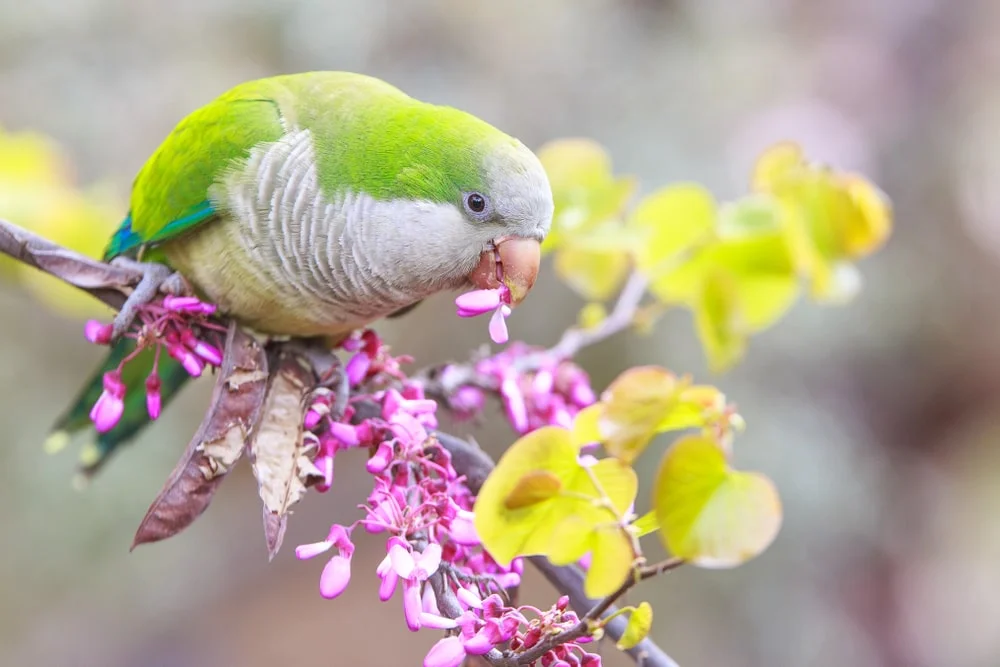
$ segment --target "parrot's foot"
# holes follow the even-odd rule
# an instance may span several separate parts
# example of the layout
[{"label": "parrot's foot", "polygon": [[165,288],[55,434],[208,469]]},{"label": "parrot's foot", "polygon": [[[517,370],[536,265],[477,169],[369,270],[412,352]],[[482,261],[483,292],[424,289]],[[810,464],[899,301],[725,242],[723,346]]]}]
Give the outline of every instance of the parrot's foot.
[{"label": "parrot's foot", "polygon": [[[164,265],[155,263],[145,263],[126,258],[115,258],[111,263],[139,271],[143,274],[141,279],[127,299],[114,319],[112,327],[112,341],[116,340],[127,331],[142,308],[156,298],[163,288],[167,287],[171,288],[170,293],[181,294],[185,286],[183,278]],[[179,287],[181,291],[175,293],[173,289]]]}]

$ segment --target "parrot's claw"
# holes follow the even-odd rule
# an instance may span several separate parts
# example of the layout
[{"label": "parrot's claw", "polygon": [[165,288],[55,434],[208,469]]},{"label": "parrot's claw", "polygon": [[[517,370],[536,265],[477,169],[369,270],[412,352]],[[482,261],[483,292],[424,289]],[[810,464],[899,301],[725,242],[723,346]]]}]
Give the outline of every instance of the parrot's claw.
[{"label": "parrot's claw", "polygon": [[160,292],[167,295],[178,296],[186,296],[192,294],[192,290],[188,282],[180,273],[174,272],[164,280],[160,287]]},{"label": "parrot's claw", "polygon": [[142,272],[142,278],[127,298],[114,319],[112,327],[112,341],[116,340],[126,333],[138,314],[142,307],[154,300],[160,292],[161,287],[173,279],[176,274],[164,265],[155,263],[145,263],[125,258],[115,258],[112,263]]}]

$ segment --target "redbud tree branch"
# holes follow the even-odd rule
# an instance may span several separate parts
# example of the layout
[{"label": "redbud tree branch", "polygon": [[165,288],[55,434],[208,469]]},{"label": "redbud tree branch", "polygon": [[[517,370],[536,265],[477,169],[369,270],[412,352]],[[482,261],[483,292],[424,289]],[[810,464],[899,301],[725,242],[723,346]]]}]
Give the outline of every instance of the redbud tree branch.
[{"label": "redbud tree branch", "polygon": [[[530,561],[560,593],[567,595],[574,610],[581,615],[581,622],[569,630],[547,640],[519,655],[519,664],[527,664],[539,658],[547,651],[553,647],[589,634],[588,623],[617,612],[616,602],[639,581],[673,569],[683,564],[681,559],[670,559],[651,566],[645,566],[626,580],[618,590],[601,600],[590,599],[584,592],[584,573],[576,566],[556,566],[543,557],[529,557]],[[467,476],[466,483],[474,494],[478,493],[479,488],[495,465],[490,457],[475,444],[441,431],[435,433],[438,440],[449,452],[456,472]],[[654,642],[647,638],[626,652],[642,667],[678,667],[677,663],[671,658]],[[622,637],[628,620],[619,614],[605,624],[605,635],[616,642]]]},{"label": "redbud tree branch", "polygon": [[[118,309],[143,278],[142,270],[128,263],[101,262],[61,246],[0,218],[0,252],[83,290],[113,308]],[[589,599],[583,592],[583,573],[576,567],[555,567],[544,558],[534,557],[529,559],[561,594],[567,595],[573,608],[582,616],[579,624],[555,637],[546,640],[527,652],[515,655],[495,649],[483,657],[498,667],[527,664],[557,645],[589,635],[589,623],[616,612],[615,602],[641,579],[677,566],[681,563],[670,561],[642,569],[613,594],[599,601]],[[583,348],[605,339],[629,327],[645,293],[646,281],[638,274],[633,274],[624,287],[613,310],[601,324],[591,329],[570,328],[557,345],[543,353],[548,358],[570,359]],[[451,454],[454,468],[466,481],[473,493],[477,492],[494,467],[492,459],[476,445],[443,432],[435,432],[439,441]],[[627,652],[643,667],[678,667],[676,663],[648,638]],[[314,365],[314,373],[321,378],[328,369],[328,354],[307,355],[308,348],[293,340],[289,345],[298,345]],[[622,637],[627,620],[617,615],[605,624],[605,634],[615,642]],[[458,616],[457,602],[444,594],[443,575],[431,580],[442,606],[454,601],[457,609],[442,609],[446,614]],[[540,364],[544,357],[533,358],[529,355],[524,370],[531,370],[531,363]],[[433,381],[427,378],[428,387],[433,390]]]}]

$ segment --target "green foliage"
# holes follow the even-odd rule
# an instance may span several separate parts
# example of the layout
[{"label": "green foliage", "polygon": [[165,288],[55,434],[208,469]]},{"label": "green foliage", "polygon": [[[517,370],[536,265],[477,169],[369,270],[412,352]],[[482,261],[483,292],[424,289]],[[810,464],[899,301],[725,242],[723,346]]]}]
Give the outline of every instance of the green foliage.
[{"label": "green foliage", "polygon": [[635,556],[633,541],[625,517],[636,496],[637,484],[635,472],[631,467],[613,457],[590,463],[580,460],[579,446],[575,443],[569,430],[549,425],[525,436],[507,450],[480,491],[475,507],[475,528],[494,559],[505,565],[519,555],[545,555],[555,564],[571,564],[590,552],[593,564],[585,581],[587,596],[598,597],[611,594],[626,580]]},{"label": "green foliage", "polygon": [[734,471],[728,467],[725,452],[717,441],[703,436],[687,436],[674,443],[662,460],[653,488],[654,511],[664,544],[675,555],[699,566],[715,568],[732,567],[758,555],[774,540],[781,523],[781,505],[774,484],[760,473]]},{"label": "green foliage", "polygon": [[626,628],[622,636],[616,645],[619,650],[627,650],[633,648],[647,636],[651,628],[653,617],[653,610],[650,604],[644,601],[634,608],[628,608],[629,618]]},{"label": "green foliage", "polygon": [[[711,369],[726,370],[743,358],[749,337],[774,325],[803,294],[820,303],[843,303],[856,294],[860,281],[854,262],[883,246],[891,230],[891,208],[884,195],[864,178],[807,162],[795,144],[780,144],[763,153],[753,171],[750,193],[732,202],[719,202],[699,184],[679,183],[660,187],[630,206],[637,185],[632,178],[615,176],[605,149],[588,139],[565,139],[548,144],[538,153],[549,174],[556,203],[553,231],[542,248],[553,255],[557,275],[587,301],[577,320],[581,332],[598,332],[609,316],[607,302],[617,294],[630,274],[636,274],[654,305],[645,307],[633,296],[619,300],[613,313],[621,320],[621,304],[634,300],[625,316],[634,328],[649,332],[658,313],[674,306],[690,310]],[[656,365],[626,369],[607,387],[595,404],[577,413],[570,428],[548,426],[522,437],[508,450],[483,487],[475,507],[476,527],[486,549],[502,563],[523,555],[545,555],[555,564],[571,564],[590,554],[586,583],[588,596],[610,595],[683,562],[706,568],[731,568],[759,555],[774,541],[782,523],[782,506],[775,485],[761,473],[735,470],[730,463],[734,438],[745,423],[716,387],[696,384]],[[658,435],[670,432],[681,434],[661,455],[650,496],[652,510],[639,518],[631,510],[637,492],[633,465],[655,442]],[[627,651],[649,633],[653,608],[646,603],[618,610],[630,618],[617,647]],[[647,566],[639,538],[656,533],[675,560]]]},{"label": "green foliage", "polygon": [[[781,505],[773,484],[761,474],[734,471],[728,463],[733,437],[744,423],[716,388],[691,384],[689,378],[677,378],[664,368],[648,366],[628,369],[615,379],[594,405],[578,414],[571,429],[549,426],[527,434],[508,449],[482,488],[475,509],[476,527],[485,546],[501,564],[521,555],[547,555],[556,565],[575,562],[590,551],[592,555],[587,582],[589,595],[608,594],[624,584],[632,569],[644,563],[638,537],[657,532],[669,551],[692,564],[712,568],[735,566],[761,553],[774,539],[781,522]],[[637,491],[632,463],[650,446],[657,434],[672,431],[694,431],[677,440],[663,455],[651,494],[653,511],[640,518],[629,512]],[[609,456],[599,460],[581,455],[581,448],[598,443]]]},{"label": "green foliage", "polygon": [[852,298],[861,283],[854,262],[881,248],[891,230],[891,207],[883,194],[863,177],[808,163],[797,146],[783,142],[762,155],[753,172],[751,193],[732,202],[717,202],[711,193],[696,183],[676,183],[655,190],[629,206],[637,185],[633,179],[614,175],[605,149],[590,140],[566,139],[549,143],[538,152],[552,183],[556,206],[552,232],[544,248],[553,254],[556,273],[589,303],[581,317],[581,324],[595,325],[603,311],[595,305],[613,297],[630,271],[637,271],[648,280],[648,290],[662,308],[681,307],[691,311],[711,369],[726,370],[743,358],[749,337],[774,325],[804,292],[817,302],[840,303]]}]

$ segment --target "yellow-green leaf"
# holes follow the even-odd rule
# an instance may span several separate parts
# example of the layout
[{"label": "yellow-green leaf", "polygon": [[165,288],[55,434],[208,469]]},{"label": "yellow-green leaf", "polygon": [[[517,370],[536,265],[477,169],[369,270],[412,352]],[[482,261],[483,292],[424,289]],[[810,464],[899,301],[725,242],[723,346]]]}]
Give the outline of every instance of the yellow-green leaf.
[{"label": "yellow-green leaf", "polygon": [[617,526],[608,525],[602,529],[598,529],[594,535],[590,566],[587,571],[584,583],[584,592],[591,599],[606,597],[619,589],[626,580],[634,565],[635,555],[630,537]]},{"label": "yellow-green leaf", "polygon": [[559,493],[562,487],[562,481],[552,473],[544,470],[534,470],[523,475],[514,488],[507,496],[504,501],[504,508],[512,510],[528,507],[552,498]]},{"label": "yellow-green leaf", "polygon": [[651,628],[653,617],[653,611],[651,605],[647,602],[643,601],[631,611],[626,628],[616,646],[620,650],[628,650],[639,644],[642,640],[646,638]]},{"label": "yellow-green leaf", "polygon": [[718,216],[717,229],[718,236],[723,240],[729,240],[755,236],[764,232],[771,232],[780,231],[782,224],[782,210],[780,204],[774,197],[759,194],[745,197],[734,202],[724,204],[720,207]]},{"label": "yellow-green leaf", "polygon": [[892,206],[887,196],[870,182],[858,175],[847,175],[844,180],[844,186],[855,207],[857,214],[850,219],[843,230],[842,241],[845,253],[849,256],[856,258],[866,256],[881,247],[889,237],[892,229]]},{"label": "yellow-green leaf", "polygon": [[[506,564],[518,556],[550,553],[553,547],[552,541],[563,523],[571,518],[591,540],[589,547],[597,558],[600,550],[609,548],[597,537],[606,530],[625,533],[618,523],[634,500],[637,486],[635,471],[615,459],[603,459],[586,469],[578,460],[579,449],[568,429],[548,426],[525,435],[506,451],[482,487],[475,505],[475,526],[485,548],[500,564]],[[544,499],[525,491],[525,478],[529,480],[527,487],[533,491],[539,486],[538,481],[550,477],[559,480],[561,491]],[[512,494],[518,499],[526,495],[537,502],[507,504]],[[550,480],[542,483],[548,491],[553,486]]]},{"label": "yellow-green leaf", "polygon": [[547,556],[551,563],[557,566],[565,566],[579,561],[586,553],[592,549],[595,527],[577,516],[568,516],[556,525],[550,537]]},{"label": "yellow-green leaf", "polygon": [[710,368],[715,371],[721,371],[731,366],[742,357],[745,351],[748,328],[742,317],[735,280],[731,275],[718,271],[705,278],[702,284],[701,298],[695,309],[695,319],[696,329],[706,353]]},{"label": "yellow-green leaf", "polygon": [[572,429],[572,441],[575,446],[580,447],[591,444],[602,442],[603,438],[599,426],[599,420],[604,410],[604,405],[598,402],[578,412],[574,419]]},{"label": "yellow-green leaf", "polygon": [[653,438],[676,398],[680,387],[675,376],[664,368],[654,366],[633,367],[617,377],[601,396],[601,403],[605,406],[598,419],[598,429],[607,452],[629,464],[638,457]]},{"label": "yellow-green leaf", "polygon": [[759,473],[734,471],[728,466],[724,453],[717,443],[705,437],[690,436],[678,440],[664,457],[654,482],[653,505],[661,530],[660,534],[667,548],[675,555],[698,566],[709,568],[733,567],[755,557],[770,545],[778,533],[782,516],[780,499],[772,482]]},{"label": "yellow-green leaf", "polygon": [[629,262],[628,255],[621,251],[609,250],[588,250],[569,244],[558,251],[555,256],[554,267],[558,276],[571,288],[584,298],[589,300],[602,301],[610,298],[618,291],[629,270]]},{"label": "yellow-green leaf", "polygon": [[635,520],[632,524],[633,529],[636,531],[636,537],[642,537],[651,533],[659,529],[659,525],[654,511],[652,510]]},{"label": "yellow-green leaf", "polygon": [[702,186],[691,183],[681,183],[662,188],[645,197],[636,207],[626,225],[645,234],[645,242],[636,248],[636,260],[638,268],[651,276],[658,276],[681,253],[711,238],[715,222],[716,212],[715,200],[709,191]]},{"label": "yellow-green leaf", "polygon": [[629,177],[623,178],[614,176],[610,157],[605,149],[592,139],[566,138],[549,142],[538,149],[537,154],[548,176],[555,205],[552,227],[542,247],[544,253],[563,247],[564,242],[580,242],[583,233],[598,225],[619,218],[636,185],[635,179]]},{"label": "yellow-green leaf", "polygon": [[760,155],[753,169],[752,180],[752,190],[759,192],[773,192],[783,186],[786,181],[802,170],[804,162],[804,155],[800,146],[793,142],[781,142],[774,145]]}]

